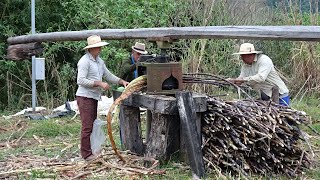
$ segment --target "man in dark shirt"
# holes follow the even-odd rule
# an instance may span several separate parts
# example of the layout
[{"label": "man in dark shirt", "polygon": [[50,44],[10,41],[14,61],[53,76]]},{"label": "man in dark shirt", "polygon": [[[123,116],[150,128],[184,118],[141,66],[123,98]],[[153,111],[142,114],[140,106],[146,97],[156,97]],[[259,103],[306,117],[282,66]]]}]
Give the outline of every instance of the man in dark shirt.
[{"label": "man in dark shirt", "polygon": [[138,77],[138,73],[136,67],[136,63],[138,62],[141,55],[142,54],[147,54],[147,52],[145,49],[145,44],[137,42],[136,42],[134,46],[132,46],[132,53],[129,59],[123,61],[122,63],[120,72],[119,77],[124,80],[129,82]]}]

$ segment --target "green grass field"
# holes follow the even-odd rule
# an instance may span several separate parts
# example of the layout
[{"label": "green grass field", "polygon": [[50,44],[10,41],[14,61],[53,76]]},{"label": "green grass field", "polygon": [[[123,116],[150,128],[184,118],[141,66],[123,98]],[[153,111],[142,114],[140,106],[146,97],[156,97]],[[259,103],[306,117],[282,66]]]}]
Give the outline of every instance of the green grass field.
[{"label": "green grass field", "polygon": [[[71,163],[77,162],[82,163],[79,152],[79,136],[81,127],[79,117],[73,120],[69,117],[45,120],[29,120],[22,117],[18,118],[16,117],[11,119],[0,118],[0,178],[4,177],[16,179],[29,179],[46,178],[53,179],[68,178],[68,174],[63,171],[58,171],[55,169],[43,168],[44,162],[52,162],[56,163],[63,162],[65,167]],[[191,179],[192,177],[190,168],[173,157],[166,164],[162,164],[156,169],[165,171],[165,174],[157,175],[141,175],[129,176],[124,173],[120,173],[112,168],[85,175],[86,179]],[[313,122],[312,127],[316,130],[320,132],[320,113],[318,100],[312,99],[302,99],[304,100],[295,101],[292,105],[293,108],[304,111],[311,117]],[[318,154],[320,150],[319,146],[320,142],[320,138],[307,127],[302,127],[305,131],[309,133],[313,150],[316,154],[314,159],[315,163],[312,169],[308,170],[296,179],[320,179],[320,168],[317,161],[319,160]],[[234,176],[217,170],[213,172],[207,172],[208,179],[270,179],[269,176],[250,175],[250,177]],[[119,148],[120,146],[118,124],[117,126],[116,122],[113,126],[116,143]],[[272,179],[287,179],[289,178],[279,175],[271,175]],[[90,172],[97,169],[102,166],[98,164],[97,166],[91,167]],[[110,149],[110,142],[107,141],[106,149]],[[10,175],[7,172],[13,171]],[[24,169],[27,171],[18,171]],[[7,173],[7,176],[2,175]]]}]

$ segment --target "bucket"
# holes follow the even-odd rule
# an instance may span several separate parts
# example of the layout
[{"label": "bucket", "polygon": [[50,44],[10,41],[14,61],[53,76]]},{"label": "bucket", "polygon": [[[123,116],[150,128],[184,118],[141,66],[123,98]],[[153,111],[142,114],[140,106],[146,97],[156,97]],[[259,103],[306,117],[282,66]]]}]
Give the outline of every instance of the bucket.
[{"label": "bucket", "polygon": [[118,88],[116,89],[112,89],[112,94],[114,102],[118,97],[120,97],[124,89],[122,88]]}]

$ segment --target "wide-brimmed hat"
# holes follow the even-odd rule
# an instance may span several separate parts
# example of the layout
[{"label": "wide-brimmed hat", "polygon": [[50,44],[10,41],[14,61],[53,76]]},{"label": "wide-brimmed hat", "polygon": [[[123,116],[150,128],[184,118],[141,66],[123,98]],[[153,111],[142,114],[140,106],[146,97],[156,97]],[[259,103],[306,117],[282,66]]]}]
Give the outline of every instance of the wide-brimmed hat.
[{"label": "wide-brimmed hat", "polygon": [[232,53],[235,54],[241,54],[239,55],[244,54],[260,54],[263,52],[261,51],[256,51],[253,44],[249,43],[245,43],[241,44],[241,45],[238,53]]},{"label": "wide-brimmed hat", "polygon": [[148,53],[145,49],[145,44],[143,43],[136,42],[134,46],[132,46],[132,49],[137,52],[141,54],[147,54]]},{"label": "wide-brimmed hat", "polygon": [[92,48],[105,46],[109,44],[109,43],[101,41],[101,37],[97,35],[91,35],[93,36],[89,36],[87,39],[87,41],[88,45],[84,48],[82,49],[87,49]]}]

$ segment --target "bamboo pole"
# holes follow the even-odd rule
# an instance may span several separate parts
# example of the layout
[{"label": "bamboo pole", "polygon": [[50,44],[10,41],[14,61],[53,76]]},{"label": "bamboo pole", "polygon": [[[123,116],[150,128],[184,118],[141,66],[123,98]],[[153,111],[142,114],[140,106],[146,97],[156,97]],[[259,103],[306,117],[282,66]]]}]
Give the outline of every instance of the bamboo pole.
[{"label": "bamboo pole", "polygon": [[281,40],[304,41],[320,41],[320,30],[319,26],[200,26],[196,27],[174,27],[152,28],[126,29],[101,29],[77,31],[52,32],[48,33],[39,33],[32,35],[26,35],[13,37],[9,37],[6,41],[10,44],[21,44],[35,42],[66,41],[77,41],[84,40],[89,36],[95,34],[100,35],[102,39],[107,40],[139,39],[159,39],[163,38],[172,39],[249,39],[272,40]]}]

